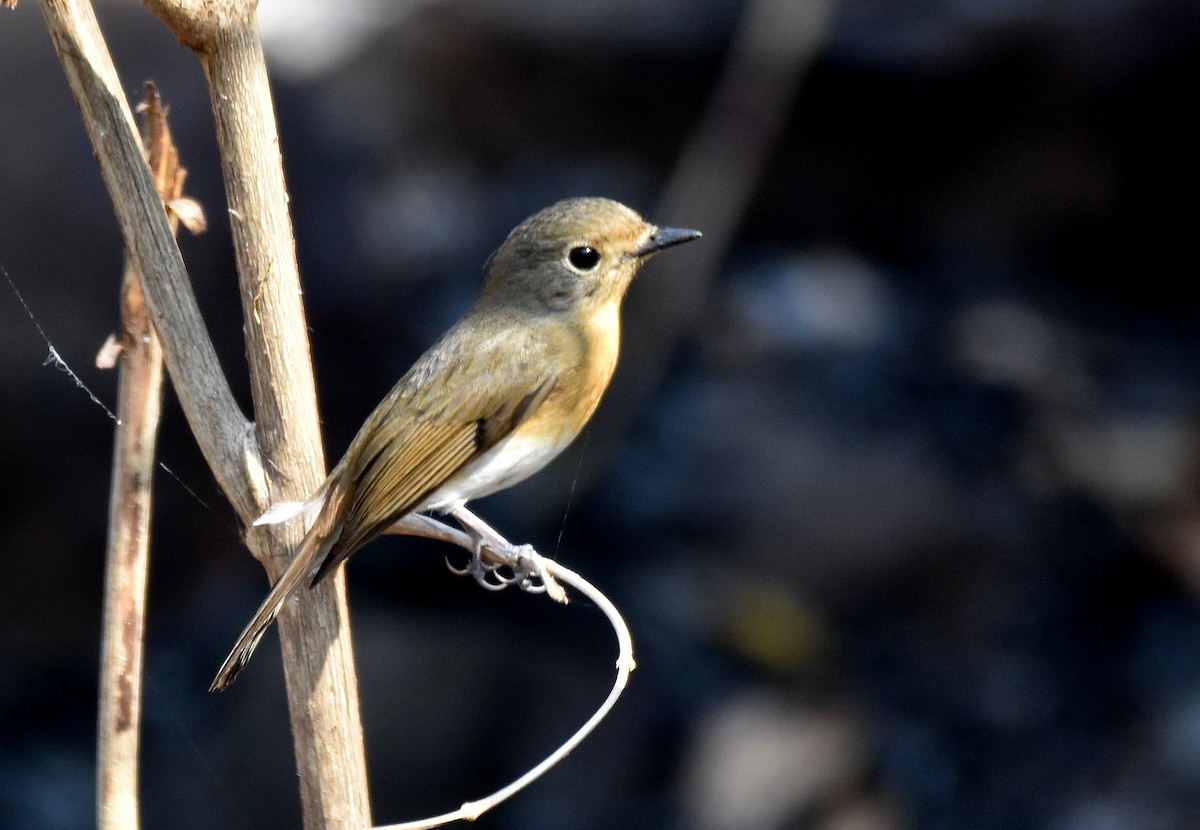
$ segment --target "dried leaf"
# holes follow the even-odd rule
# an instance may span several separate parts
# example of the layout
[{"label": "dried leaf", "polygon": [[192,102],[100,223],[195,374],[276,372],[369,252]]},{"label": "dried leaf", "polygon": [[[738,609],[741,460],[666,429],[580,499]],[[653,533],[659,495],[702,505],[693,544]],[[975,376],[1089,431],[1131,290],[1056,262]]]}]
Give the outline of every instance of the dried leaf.
[{"label": "dried leaf", "polygon": [[114,334],[110,333],[98,352],[95,359],[95,364],[98,369],[105,370],[109,370],[115,367],[120,356],[123,351],[123,345]]},{"label": "dried leaf", "polygon": [[207,226],[206,219],[202,208],[197,201],[189,197],[181,197],[167,201],[167,207],[192,234],[197,235],[204,232]]}]

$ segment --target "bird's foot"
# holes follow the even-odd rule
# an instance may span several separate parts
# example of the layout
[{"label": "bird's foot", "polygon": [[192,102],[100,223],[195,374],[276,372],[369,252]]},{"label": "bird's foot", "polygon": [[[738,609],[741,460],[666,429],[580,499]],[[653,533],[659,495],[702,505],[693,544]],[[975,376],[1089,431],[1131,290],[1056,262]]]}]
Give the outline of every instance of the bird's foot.
[{"label": "bird's foot", "polygon": [[515,585],[523,591],[531,593],[546,593],[554,600],[565,603],[567,599],[565,591],[550,572],[550,563],[529,544],[515,545],[509,542],[491,527],[465,508],[460,507],[451,513],[475,541],[471,561],[461,569],[447,563],[451,571],[460,575],[471,575],[480,586],[488,590],[497,591]]},{"label": "bird's foot", "polygon": [[470,575],[484,590],[499,591],[512,586],[529,593],[547,593],[557,601],[566,603],[566,592],[548,570],[547,561],[529,544],[515,545],[506,542],[499,548],[489,540],[476,540],[476,548],[467,564],[460,568],[447,561],[447,567],[457,575]]}]

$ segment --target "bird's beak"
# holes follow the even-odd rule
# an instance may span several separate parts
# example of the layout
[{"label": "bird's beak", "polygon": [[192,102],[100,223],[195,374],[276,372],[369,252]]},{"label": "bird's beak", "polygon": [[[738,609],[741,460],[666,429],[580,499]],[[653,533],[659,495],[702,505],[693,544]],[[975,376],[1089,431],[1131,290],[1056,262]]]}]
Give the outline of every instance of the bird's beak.
[{"label": "bird's beak", "polygon": [[701,232],[693,229],[677,228],[657,228],[650,236],[646,243],[632,253],[634,257],[645,257],[669,247],[687,242],[702,237]]}]

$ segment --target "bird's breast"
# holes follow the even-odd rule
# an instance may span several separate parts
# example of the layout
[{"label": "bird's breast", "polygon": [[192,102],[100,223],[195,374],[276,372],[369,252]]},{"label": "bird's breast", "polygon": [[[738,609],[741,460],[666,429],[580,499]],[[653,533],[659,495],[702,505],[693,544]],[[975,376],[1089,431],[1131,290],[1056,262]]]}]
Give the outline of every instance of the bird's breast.
[{"label": "bird's breast", "polygon": [[562,451],[573,438],[575,433],[554,435],[542,433],[528,433],[517,430],[465,465],[425,500],[416,510],[449,510],[470,500],[503,490],[537,472]]},{"label": "bird's breast", "polygon": [[616,303],[606,305],[582,320],[579,328],[561,339],[561,364],[553,387],[545,401],[507,436],[469,462],[426,499],[418,510],[446,510],[471,499],[483,497],[517,483],[540,470],[570,444],[592,416],[614,372],[619,350],[619,309]]},{"label": "bird's breast", "polygon": [[619,351],[620,335],[619,306],[617,302],[611,302],[603,305],[582,323],[587,333],[582,375],[578,383],[578,391],[575,406],[578,421],[577,429],[581,429],[594,412],[614,373]]}]

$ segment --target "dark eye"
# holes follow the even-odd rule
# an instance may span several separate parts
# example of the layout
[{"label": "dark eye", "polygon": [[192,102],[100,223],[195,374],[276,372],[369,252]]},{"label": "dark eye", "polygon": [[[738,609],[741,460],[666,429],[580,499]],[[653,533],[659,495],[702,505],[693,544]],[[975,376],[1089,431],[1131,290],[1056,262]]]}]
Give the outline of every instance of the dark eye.
[{"label": "dark eye", "polygon": [[590,270],[596,266],[600,258],[600,252],[589,246],[580,246],[570,249],[568,256],[568,260],[572,266],[580,270]]}]

